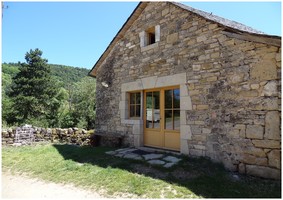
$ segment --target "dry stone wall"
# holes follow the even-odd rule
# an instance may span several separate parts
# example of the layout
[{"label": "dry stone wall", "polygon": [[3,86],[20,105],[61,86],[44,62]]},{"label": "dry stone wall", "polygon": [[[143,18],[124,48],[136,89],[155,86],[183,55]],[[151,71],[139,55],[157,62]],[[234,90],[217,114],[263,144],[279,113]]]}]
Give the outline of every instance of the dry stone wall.
[{"label": "dry stone wall", "polygon": [[[160,77],[183,73],[187,74],[187,87],[192,105],[192,110],[185,110],[184,120],[191,134],[187,141],[189,156],[205,156],[222,163],[230,170],[267,178],[279,179],[281,167],[281,60],[281,47],[235,38],[228,34],[231,30],[168,3],[162,2],[157,4],[149,4],[139,17],[115,46],[97,72],[97,102],[96,121],[97,125],[96,132],[117,134],[125,137],[124,143],[134,146],[134,139],[133,126],[121,123],[119,104],[121,98],[121,84],[135,81],[142,78],[156,76]],[[160,25],[160,41],[153,46],[142,51],[140,47],[139,33],[150,27]],[[107,81],[111,83],[110,87],[106,88],[101,85],[101,81]]]},{"label": "dry stone wall", "polygon": [[31,144],[41,142],[48,142],[57,143],[55,142],[63,143],[81,145],[90,145],[91,143],[92,133],[93,135],[94,131],[88,131],[83,129],[73,128],[64,129],[58,128],[46,128],[32,127],[32,136],[30,137],[26,137],[26,135],[21,136],[17,136],[20,138],[16,138],[17,133],[16,135],[17,129],[15,128],[2,129],[2,145],[17,145],[15,146]]}]

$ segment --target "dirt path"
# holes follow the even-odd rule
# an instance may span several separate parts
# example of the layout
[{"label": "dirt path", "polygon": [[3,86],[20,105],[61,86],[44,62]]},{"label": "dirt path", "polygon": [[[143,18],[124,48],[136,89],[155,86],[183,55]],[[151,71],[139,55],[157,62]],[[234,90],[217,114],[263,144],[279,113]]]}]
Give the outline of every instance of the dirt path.
[{"label": "dirt path", "polygon": [[49,182],[45,182],[40,180],[34,179],[29,178],[25,176],[20,176],[12,175],[6,172],[2,174],[2,198],[49,198],[70,199],[68,198],[75,199],[86,199],[103,198],[97,193],[85,190],[79,189],[71,185],[67,185],[57,184]]}]

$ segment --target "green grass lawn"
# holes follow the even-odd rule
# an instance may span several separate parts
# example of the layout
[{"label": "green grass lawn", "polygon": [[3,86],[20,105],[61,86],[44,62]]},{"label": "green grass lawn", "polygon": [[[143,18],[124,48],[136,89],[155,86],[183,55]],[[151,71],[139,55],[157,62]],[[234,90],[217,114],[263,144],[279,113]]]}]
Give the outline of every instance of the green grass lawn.
[{"label": "green grass lawn", "polygon": [[213,163],[206,159],[194,159],[183,156],[181,162],[175,167],[168,169],[156,166],[152,166],[143,161],[137,161],[109,156],[104,153],[113,149],[101,147],[79,147],[71,145],[57,145],[43,145],[19,147],[2,147],[2,171],[7,171],[24,173],[32,177],[36,177],[41,179],[58,183],[70,183],[82,188],[90,189],[99,193],[106,197],[113,197],[154,198],[231,198],[251,197],[255,198],[260,197],[268,198],[273,197],[281,198],[281,182],[239,175],[239,179],[235,179],[232,174],[224,170],[223,166]]}]

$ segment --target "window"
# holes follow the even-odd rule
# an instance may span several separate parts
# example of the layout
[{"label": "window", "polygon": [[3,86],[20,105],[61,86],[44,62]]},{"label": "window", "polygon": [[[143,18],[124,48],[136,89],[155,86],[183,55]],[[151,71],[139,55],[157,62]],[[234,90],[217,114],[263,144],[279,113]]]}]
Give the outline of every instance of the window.
[{"label": "window", "polygon": [[180,90],[178,89],[174,89],[170,90],[165,90],[165,129],[170,130],[179,130],[180,128]]},{"label": "window", "polygon": [[155,43],[156,42],[155,39],[155,27],[153,27],[149,28],[146,32],[147,36],[146,39],[147,37],[146,45],[150,45]]},{"label": "window", "polygon": [[158,25],[151,27],[147,29],[144,31],[140,32],[139,37],[140,35],[140,44],[141,48],[148,46],[152,46],[150,45],[157,43],[159,40],[160,42],[160,26]]},{"label": "window", "polygon": [[140,117],[141,113],[141,93],[139,92],[134,92],[136,93],[131,93],[129,94],[130,98],[129,111],[130,115],[129,113],[130,118]]}]

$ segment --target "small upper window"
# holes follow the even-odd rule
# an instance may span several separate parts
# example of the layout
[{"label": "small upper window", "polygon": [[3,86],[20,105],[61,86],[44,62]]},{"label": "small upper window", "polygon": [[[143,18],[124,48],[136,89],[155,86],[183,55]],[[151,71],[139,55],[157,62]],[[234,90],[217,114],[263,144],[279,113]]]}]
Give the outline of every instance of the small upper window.
[{"label": "small upper window", "polygon": [[131,93],[129,94],[130,98],[129,113],[130,118],[140,117],[141,113],[140,110],[141,112],[141,93],[139,92],[134,92],[136,93]]},{"label": "small upper window", "polygon": [[147,42],[146,40],[147,45],[150,45],[155,43],[156,42],[155,37],[155,27],[153,27],[149,28],[146,32],[147,36]]},{"label": "small upper window", "polygon": [[151,27],[147,29],[144,31],[140,32],[139,37],[140,35],[140,45],[141,47],[145,47],[156,43],[160,41],[160,26],[158,25]]}]

